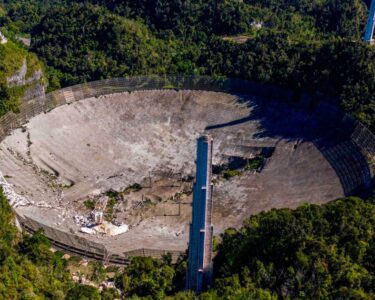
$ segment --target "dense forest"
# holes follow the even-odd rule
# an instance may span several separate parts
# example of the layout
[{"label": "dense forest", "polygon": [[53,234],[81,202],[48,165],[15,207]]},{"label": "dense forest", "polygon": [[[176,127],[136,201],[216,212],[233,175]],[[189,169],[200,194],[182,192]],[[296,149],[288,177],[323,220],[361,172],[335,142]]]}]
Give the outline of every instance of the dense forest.
[{"label": "dense forest", "polygon": [[50,251],[50,245],[47,239],[38,233],[33,236],[26,235],[22,236],[13,224],[15,216],[1,190],[0,193],[0,291],[0,299],[35,299],[35,297],[63,299],[64,292],[68,287],[72,285],[69,275],[64,266],[64,262],[61,258],[61,254],[55,254]]},{"label": "dense forest", "polygon": [[206,1],[196,0],[149,0],[133,1],[99,0],[84,1],[44,0],[2,0],[3,13],[0,19],[0,25],[11,34],[25,34],[31,37],[31,48],[47,66],[49,81],[49,90],[82,82],[112,77],[143,74],[201,74],[243,78],[263,82],[287,86],[298,91],[302,90],[331,97],[347,111],[375,130],[374,104],[375,86],[374,76],[375,68],[375,48],[361,41],[368,12],[366,4],[359,0],[284,0]]},{"label": "dense forest", "polygon": [[[43,62],[47,78],[49,91],[74,84],[98,79],[145,74],[193,74],[234,77],[286,86],[298,92],[305,91],[324,97],[329,97],[375,132],[375,48],[361,41],[369,8],[360,0],[143,0],[0,0],[0,30],[6,34],[10,41],[8,48],[0,46],[0,115],[9,110],[16,111],[17,104],[1,76],[8,72],[9,66],[1,63],[7,54],[28,55]],[[148,258],[134,258],[124,270],[118,270],[113,280],[116,286],[127,298],[176,299],[375,299],[375,199],[347,198],[320,206],[306,205],[294,210],[286,209],[274,210],[249,217],[241,229],[229,229],[222,235],[216,249],[214,286],[199,297],[183,291],[186,258],[182,258],[176,265],[172,265],[169,257],[159,260]],[[94,287],[74,283],[68,270],[68,263],[60,252],[51,252],[48,240],[40,232],[32,236],[20,234],[13,224],[14,216],[3,194],[0,191],[0,299],[116,299],[118,291],[111,289],[100,291]],[[30,49],[23,46],[16,39],[21,36],[31,39]]]},{"label": "dense forest", "polygon": [[[213,287],[199,296],[183,291],[186,268],[186,258],[182,258],[173,266],[168,255],[162,260],[136,256],[124,270],[118,270],[113,280],[117,289],[105,289],[100,292],[94,286],[80,285],[73,282],[67,268],[68,262],[63,257],[61,252],[50,252],[51,243],[40,233],[29,235],[21,235],[13,224],[14,215],[4,196],[0,190],[0,299],[117,299],[120,290],[126,298],[175,299],[276,299],[284,298],[299,299],[375,299],[375,202],[373,198],[366,201],[356,198],[341,199],[321,206],[313,205],[305,205],[295,210],[285,209],[274,210],[250,217],[239,230],[229,229],[222,235],[221,240],[216,246],[215,271],[215,279]],[[101,268],[99,266],[96,277],[100,278]]]}]

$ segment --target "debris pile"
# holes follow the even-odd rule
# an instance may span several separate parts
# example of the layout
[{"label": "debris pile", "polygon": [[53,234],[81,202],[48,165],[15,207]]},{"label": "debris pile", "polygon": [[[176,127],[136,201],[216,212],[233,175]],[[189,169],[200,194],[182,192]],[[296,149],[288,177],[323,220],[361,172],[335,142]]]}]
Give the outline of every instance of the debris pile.
[{"label": "debris pile", "polygon": [[99,234],[113,236],[125,233],[129,230],[129,226],[126,224],[115,225],[110,222],[104,221],[104,212],[106,209],[109,198],[108,196],[101,196],[98,200],[95,206],[94,210],[92,210],[89,217],[87,218],[83,216],[79,215],[74,216],[75,222],[81,227],[80,232],[88,234]]},{"label": "debris pile", "polygon": [[4,195],[5,195],[8,200],[10,205],[14,208],[18,207],[19,206],[27,206],[33,204],[23,196],[19,195],[14,191],[13,186],[12,184],[8,183],[1,172],[0,173],[0,186],[2,187]]},{"label": "debris pile", "polygon": [[91,226],[92,224],[89,220],[89,219],[81,215],[77,215],[73,216],[73,218],[76,224],[80,226]]},{"label": "debris pile", "polygon": [[82,227],[80,228],[80,232],[88,234],[100,234],[112,236],[120,235],[129,231],[129,227],[127,224],[123,224],[118,226],[106,221],[103,221],[103,223],[90,227]]}]

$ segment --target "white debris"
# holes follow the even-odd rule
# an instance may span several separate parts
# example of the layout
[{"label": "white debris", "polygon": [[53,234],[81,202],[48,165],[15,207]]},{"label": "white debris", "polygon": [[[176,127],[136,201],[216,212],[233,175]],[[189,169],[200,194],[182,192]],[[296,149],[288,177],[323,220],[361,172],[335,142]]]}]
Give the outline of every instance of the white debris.
[{"label": "white debris", "polygon": [[47,204],[47,203],[43,201],[41,202],[36,203],[36,206],[40,208],[53,208],[53,206],[49,204]]},{"label": "white debris", "polygon": [[71,258],[71,255],[67,254],[65,254],[61,257],[66,260],[67,260]]},{"label": "white debris", "polygon": [[96,189],[91,192],[91,193],[93,196],[97,196],[101,195],[102,191],[100,189]]},{"label": "white debris", "polygon": [[31,43],[31,39],[29,38],[22,37],[18,36],[16,36],[16,39],[24,44],[25,46],[30,47]]},{"label": "white debris", "polygon": [[77,282],[81,284],[88,285],[96,287],[96,284],[85,277],[84,275],[75,273],[72,277],[73,281]]},{"label": "white debris", "polygon": [[80,232],[88,234],[94,234],[96,233],[95,229],[86,227],[81,227],[80,230]]},{"label": "white debris", "polygon": [[129,231],[129,227],[127,224],[123,224],[119,226],[117,226],[111,223],[104,221],[103,222],[103,223],[96,226],[90,227],[81,227],[80,230],[81,232],[89,234],[103,234],[111,236],[114,236],[119,235],[125,233]]},{"label": "white debris", "polygon": [[13,185],[7,182],[2,173],[0,171],[0,185],[3,189],[4,194],[8,200],[10,205],[14,208],[18,207],[19,206],[27,206],[33,204],[33,203],[28,200],[24,197],[16,193],[13,188]]},{"label": "white debris", "polygon": [[119,291],[117,292],[120,292],[116,287],[114,282],[112,281],[105,281],[101,283],[99,287],[99,291],[101,291],[105,289],[115,289]]},{"label": "white debris", "polygon": [[257,29],[261,29],[263,27],[263,23],[262,22],[258,22],[254,21],[251,23],[251,26],[256,28]]},{"label": "white debris", "polygon": [[0,32],[0,44],[4,44],[7,43],[7,39],[1,31]]},{"label": "white debris", "polygon": [[109,236],[114,236],[122,234],[127,232],[128,230],[129,232],[129,226],[127,224],[123,224],[119,226],[114,225],[110,223],[107,229],[107,234],[111,235]]}]

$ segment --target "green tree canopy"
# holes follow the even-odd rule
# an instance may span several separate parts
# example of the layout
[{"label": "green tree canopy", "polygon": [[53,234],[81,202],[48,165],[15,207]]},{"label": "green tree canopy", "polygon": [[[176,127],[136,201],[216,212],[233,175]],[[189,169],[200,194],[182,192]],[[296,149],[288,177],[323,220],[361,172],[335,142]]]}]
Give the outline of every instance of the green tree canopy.
[{"label": "green tree canopy", "polygon": [[344,299],[353,298],[370,299],[375,296],[374,250],[375,206],[356,198],[349,198],[336,201],[322,206],[312,205],[305,205],[295,210],[281,209],[259,214],[250,218],[240,230],[229,229],[225,232],[215,263],[217,282],[220,286],[225,286],[224,282],[228,280],[233,281],[233,276],[238,276],[240,281],[254,283],[256,287],[266,289],[276,293],[281,297],[316,299],[326,298],[331,299]]}]

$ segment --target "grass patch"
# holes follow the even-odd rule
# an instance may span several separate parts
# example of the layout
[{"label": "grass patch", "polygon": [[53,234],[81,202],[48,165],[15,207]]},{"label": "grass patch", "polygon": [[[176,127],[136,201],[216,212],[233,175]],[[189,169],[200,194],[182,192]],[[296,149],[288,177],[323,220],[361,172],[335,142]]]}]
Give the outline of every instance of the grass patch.
[{"label": "grass patch", "polygon": [[19,107],[21,103],[21,98],[24,96],[26,89],[30,87],[30,85],[16,86],[10,88],[0,83],[0,116],[1,116],[10,111],[14,112],[15,113],[19,113]]},{"label": "grass patch", "polygon": [[106,196],[107,196],[111,198],[116,198],[120,196],[120,193],[114,190],[110,190],[106,192]]},{"label": "grass patch", "polygon": [[120,267],[115,265],[110,265],[106,268],[106,272],[109,273],[115,273],[119,271],[120,269]]},{"label": "grass patch", "polygon": [[27,56],[27,73],[26,71],[25,79],[28,79],[34,75],[37,71],[42,70],[42,68],[40,63],[36,55],[32,53],[28,53]]},{"label": "grass patch", "polygon": [[263,156],[259,156],[255,158],[248,161],[245,167],[245,170],[249,171],[252,170],[258,170],[263,164],[265,160],[265,157]]},{"label": "grass patch", "polygon": [[[13,111],[14,113],[18,113],[22,98],[25,94],[26,90],[35,87],[36,83],[32,83],[25,85],[8,87],[7,79],[15,75],[22,67],[25,60],[27,64],[27,71],[25,77],[27,79],[31,77],[38,70],[42,70],[41,64],[35,54],[27,53],[27,51],[9,39],[6,44],[0,45],[0,116],[3,115],[9,111]],[[42,75],[40,82],[43,84],[44,79]]]},{"label": "grass patch", "polygon": [[224,179],[229,180],[229,179],[234,177],[239,176],[242,174],[241,171],[237,170],[226,170],[224,171],[223,172],[223,177]]},{"label": "grass patch", "polygon": [[166,85],[161,88],[165,89],[175,89],[176,87],[170,84],[168,85]]},{"label": "grass patch", "polygon": [[68,263],[73,266],[79,266],[82,261],[82,258],[78,256],[72,256],[68,259]]},{"label": "grass patch", "polygon": [[19,71],[23,64],[25,57],[26,59],[27,52],[23,49],[19,47],[14,43],[9,40],[6,44],[0,44],[0,81],[6,82],[6,78],[14,75],[18,71]]},{"label": "grass patch", "polygon": [[90,275],[89,279],[97,283],[99,283],[105,280],[107,276],[106,275],[106,271],[102,263],[100,262],[94,261],[96,262],[90,262],[90,263],[92,270],[91,277]]},{"label": "grass patch", "polygon": [[89,200],[91,199],[84,201],[84,204],[87,209],[94,210],[95,208],[95,201],[93,200]]},{"label": "grass patch", "polygon": [[106,207],[105,216],[105,220],[109,222],[111,222],[113,218],[114,208],[117,202],[115,198],[114,197],[110,197]]}]

